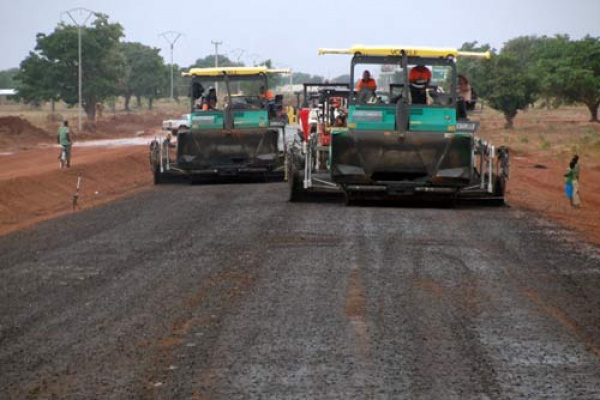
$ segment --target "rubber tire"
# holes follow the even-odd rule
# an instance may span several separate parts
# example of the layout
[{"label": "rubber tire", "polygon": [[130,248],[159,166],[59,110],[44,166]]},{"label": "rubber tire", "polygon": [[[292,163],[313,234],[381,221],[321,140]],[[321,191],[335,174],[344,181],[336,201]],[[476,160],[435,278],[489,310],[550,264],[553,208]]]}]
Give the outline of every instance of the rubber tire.
[{"label": "rubber tire", "polygon": [[360,194],[352,193],[353,192],[344,191],[344,195],[345,203],[346,206],[359,206],[361,203],[361,198]]},{"label": "rubber tire", "polygon": [[154,185],[158,185],[161,184],[165,182],[165,179],[163,175],[161,174],[159,165],[154,169],[153,178]]},{"label": "rubber tire", "polygon": [[498,201],[498,206],[502,206],[506,204],[505,201],[506,179],[496,176],[495,175],[494,181],[494,196],[495,196],[502,199]]},{"label": "rubber tire", "polygon": [[303,186],[303,179],[297,171],[293,171],[289,176],[288,174],[289,198],[289,202],[299,202],[307,200],[307,193]]}]

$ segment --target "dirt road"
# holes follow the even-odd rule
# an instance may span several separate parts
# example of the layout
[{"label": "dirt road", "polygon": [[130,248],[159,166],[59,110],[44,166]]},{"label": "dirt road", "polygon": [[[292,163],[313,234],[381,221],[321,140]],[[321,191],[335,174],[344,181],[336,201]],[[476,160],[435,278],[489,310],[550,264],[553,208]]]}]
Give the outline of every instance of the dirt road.
[{"label": "dirt road", "polygon": [[428,208],[346,207],[338,203],[287,203],[285,183],[156,187],[111,204],[87,210],[0,237],[0,398],[323,399],[600,399],[600,251],[582,243],[577,235],[515,208]]}]

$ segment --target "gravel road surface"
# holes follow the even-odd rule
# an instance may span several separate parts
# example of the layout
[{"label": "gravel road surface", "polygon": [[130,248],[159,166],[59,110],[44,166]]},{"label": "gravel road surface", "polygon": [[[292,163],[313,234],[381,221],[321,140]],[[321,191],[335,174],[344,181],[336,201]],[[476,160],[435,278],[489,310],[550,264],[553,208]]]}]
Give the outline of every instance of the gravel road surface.
[{"label": "gravel road surface", "polygon": [[0,399],[450,399],[600,399],[600,249],[580,242],[577,235],[515,208],[458,208],[346,207],[339,202],[287,203],[285,183],[262,184],[160,186],[105,206],[73,214],[0,238]]}]

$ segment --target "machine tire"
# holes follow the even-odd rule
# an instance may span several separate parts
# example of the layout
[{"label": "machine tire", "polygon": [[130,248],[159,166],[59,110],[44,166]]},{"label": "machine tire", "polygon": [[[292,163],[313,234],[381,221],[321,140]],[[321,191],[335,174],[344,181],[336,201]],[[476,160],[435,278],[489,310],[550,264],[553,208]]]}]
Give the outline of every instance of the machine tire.
[{"label": "machine tire", "polygon": [[505,178],[499,176],[495,176],[494,180],[494,195],[498,196],[499,197],[504,197],[505,193],[506,186],[506,182]]},{"label": "machine tire", "polygon": [[505,196],[506,184],[506,180],[504,177],[496,176],[494,178],[494,196],[499,199],[498,200],[498,205],[500,206],[505,205]]},{"label": "machine tire", "polygon": [[288,170],[289,201],[292,202],[298,202],[302,201],[306,199],[308,195],[306,191],[303,186],[302,177],[299,171],[294,167],[293,160],[290,160]]},{"label": "machine tire", "polygon": [[161,172],[160,171],[160,167],[158,166],[156,166],[153,172],[153,179],[154,185],[158,185],[164,183],[165,183],[165,178]]},{"label": "machine tire", "polygon": [[289,202],[300,202],[306,200],[307,196],[307,193],[302,184],[302,178],[298,172],[294,172],[290,177],[288,181],[290,190],[289,193]]},{"label": "machine tire", "polygon": [[349,192],[345,190],[344,191],[345,206],[357,206],[361,204],[361,200],[362,198],[360,194],[352,192]]}]

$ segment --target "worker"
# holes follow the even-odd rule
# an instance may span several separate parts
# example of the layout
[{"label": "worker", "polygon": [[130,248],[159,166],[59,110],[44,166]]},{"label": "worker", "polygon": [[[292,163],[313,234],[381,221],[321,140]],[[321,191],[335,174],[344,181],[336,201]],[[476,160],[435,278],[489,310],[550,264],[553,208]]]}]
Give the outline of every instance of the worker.
[{"label": "worker", "polygon": [[417,65],[410,70],[409,75],[409,80],[412,99],[412,104],[427,104],[427,95],[426,90],[431,80],[432,76],[431,72],[426,66],[422,65]]},{"label": "worker", "polygon": [[357,83],[356,88],[357,92],[359,92],[363,89],[368,89],[374,93],[372,94],[374,94],[377,88],[377,84],[375,80],[376,79],[371,78],[370,71],[366,70],[363,72],[362,79]]},{"label": "worker", "polygon": [[472,98],[471,91],[471,87],[469,82],[467,78],[463,75],[458,75],[458,88],[457,93],[458,97],[461,97],[466,103],[471,102]]},{"label": "worker", "polygon": [[334,123],[334,127],[345,127],[346,125],[346,119],[345,115],[341,114],[339,114],[335,119]]},{"label": "worker", "polygon": [[262,100],[266,100],[267,102],[272,101],[276,98],[275,97],[272,91],[268,89],[265,89],[265,86],[260,86],[259,93],[259,98]]},{"label": "worker", "polygon": [[375,93],[377,88],[377,84],[375,80],[371,76],[370,71],[367,70],[363,71],[362,79],[357,82],[356,89],[358,96],[358,103],[366,103],[375,97]]},{"label": "worker", "polygon": [[192,83],[192,97],[194,101],[194,108],[197,109],[201,110],[202,108],[203,98],[204,88],[201,83],[197,82],[193,82],[195,83]]},{"label": "worker", "polygon": [[203,111],[214,110],[216,109],[217,97],[216,93],[216,89],[212,86],[209,90],[208,95],[203,98],[202,105],[202,109]]},{"label": "worker", "polygon": [[72,143],[68,120],[64,120],[63,124],[58,130],[57,137],[57,141],[61,148],[61,152],[59,158],[61,161],[60,166],[62,170],[64,163],[66,163],[66,167],[70,168],[71,151]]},{"label": "worker", "polygon": [[332,121],[331,125],[333,125],[336,123],[334,121],[340,116],[344,117],[345,118],[347,114],[347,110],[346,110],[341,107],[342,105],[341,98],[337,97],[333,97],[332,99],[331,97],[330,116],[330,120]]}]

